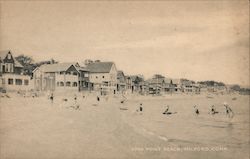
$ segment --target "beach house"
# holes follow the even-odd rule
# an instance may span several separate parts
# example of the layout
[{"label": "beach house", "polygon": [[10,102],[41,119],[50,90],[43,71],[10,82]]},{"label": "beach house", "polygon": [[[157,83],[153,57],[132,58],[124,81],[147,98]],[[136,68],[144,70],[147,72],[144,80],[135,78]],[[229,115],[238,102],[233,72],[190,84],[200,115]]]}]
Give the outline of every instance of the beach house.
[{"label": "beach house", "polygon": [[89,81],[89,73],[87,69],[82,67],[77,63],[58,63],[54,64],[45,64],[38,67],[33,71],[34,87],[35,90],[40,91],[74,91],[91,90],[92,86],[92,85]]},{"label": "beach house", "polygon": [[124,71],[119,71],[121,70],[117,71],[117,91],[120,92],[124,92],[126,89],[126,78],[123,72]]},{"label": "beach house", "polygon": [[100,91],[101,93],[101,95],[112,94],[116,94],[117,92],[118,85],[117,74],[118,73],[117,70],[116,66],[114,62],[106,62],[96,61],[86,65],[86,69],[89,70],[89,80],[92,84],[93,82],[93,87],[95,91]]},{"label": "beach house", "polygon": [[31,85],[31,77],[27,75],[23,75],[23,67],[16,59],[13,55],[11,51],[1,51],[0,54],[0,88],[5,90],[8,91],[24,91],[29,90],[32,88]]}]

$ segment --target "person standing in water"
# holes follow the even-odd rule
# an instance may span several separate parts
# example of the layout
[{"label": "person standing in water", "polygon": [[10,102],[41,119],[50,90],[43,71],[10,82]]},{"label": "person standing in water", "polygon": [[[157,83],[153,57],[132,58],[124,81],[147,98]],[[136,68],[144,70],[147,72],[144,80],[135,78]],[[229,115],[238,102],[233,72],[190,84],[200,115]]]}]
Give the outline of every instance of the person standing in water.
[{"label": "person standing in water", "polygon": [[200,111],[199,113],[199,110],[196,105],[194,107],[196,115],[199,115]]},{"label": "person standing in water", "polygon": [[140,103],[139,111],[142,112],[143,110],[142,103]]},{"label": "person standing in water", "polygon": [[53,92],[51,92],[50,97],[51,103],[53,104],[54,97]]},{"label": "person standing in water", "polygon": [[232,110],[225,101],[223,104],[226,110],[226,115],[228,115],[231,119],[234,115],[234,114]]},{"label": "person standing in water", "polygon": [[213,106],[212,104],[210,113],[213,115],[218,113],[215,109],[214,104]]}]

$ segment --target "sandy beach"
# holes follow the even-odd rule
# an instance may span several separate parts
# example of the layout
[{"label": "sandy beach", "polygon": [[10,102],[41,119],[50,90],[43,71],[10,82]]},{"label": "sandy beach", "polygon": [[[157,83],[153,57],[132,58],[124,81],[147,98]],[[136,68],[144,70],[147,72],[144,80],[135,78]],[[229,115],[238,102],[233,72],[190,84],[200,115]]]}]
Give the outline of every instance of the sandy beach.
[{"label": "sandy beach", "polygon": [[[128,96],[124,103],[119,102],[124,99],[120,96],[110,97],[101,97],[99,102],[96,101],[96,95],[92,94],[87,95],[77,94],[77,105],[79,105],[79,110],[74,109],[75,102],[73,94],[56,95],[53,103],[44,95],[36,98],[28,97],[23,97],[19,95],[9,94],[10,98],[5,97],[1,97],[0,136],[1,141],[0,154],[0,159],[54,159],[65,158],[63,159],[82,158],[162,158],[167,159],[188,158],[193,159],[204,158],[249,158],[249,96],[231,95],[215,95],[211,98],[208,98],[204,95],[169,95],[156,97],[133,95]],[[224,112],[223,102],[226,101],[236,114],[233,119],[228,118]],[[214,115],[208,113],[211,105],[215,105],[217,110],[221,113]],[[170,115],[162,115],[168,104],[171,111],[177,113]],[[193,105],[197,105],[201,115],[195,115]],[[137,110],[141,102],[143,106],[143,112],[137,112]],[[231,99],[236,97],[236,101]],[[62,100],[67,98],[67,102]]]}]

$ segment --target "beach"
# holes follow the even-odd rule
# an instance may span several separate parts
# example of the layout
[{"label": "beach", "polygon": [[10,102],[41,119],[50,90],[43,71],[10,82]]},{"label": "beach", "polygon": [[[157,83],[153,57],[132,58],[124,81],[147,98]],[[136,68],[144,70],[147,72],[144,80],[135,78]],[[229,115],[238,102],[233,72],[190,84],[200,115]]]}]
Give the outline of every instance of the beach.
[{"label": "beach", "polygon": [[[0,97],[0,158],[3,159],[73,159],[88,158],[92,159],[103,158],[125,158],[154,158],[175,159],[183,158],[187,159],[210,158],[240,158],[245,159],[249,158],[249,96],[245,96],[236,94],[228,95],[213,95],[209,98],[205,95],[188,95],[178,94],[159,96],[154,96],[127,95],[126,99],[120,95],[105,97],[100,96],[100,102],[96,100],[96,94],[77,94],[77,99],[75,102],[73,94],[55,94],[53,104],[45,94],[38,97],[25,97],[13,93],[6,97]],[[234,117],[230,118],[226,115],[223,102],[227,102],[234,112]],[[215,106],[216,110],[221,113],[214,115],[209,114],[211,104]],[[165,110],[168,105],[170,111],[175,113],[171,115],[166,115],[162,114]],[[194,105],[196,105],[200,112],[199,116],[195,114]],[[137,110],[142,103],[143,111],[141,112]],[[75,109],[75,105],[79,105],[79,109]],[[124,99],[124,103],[120,102]]]}]

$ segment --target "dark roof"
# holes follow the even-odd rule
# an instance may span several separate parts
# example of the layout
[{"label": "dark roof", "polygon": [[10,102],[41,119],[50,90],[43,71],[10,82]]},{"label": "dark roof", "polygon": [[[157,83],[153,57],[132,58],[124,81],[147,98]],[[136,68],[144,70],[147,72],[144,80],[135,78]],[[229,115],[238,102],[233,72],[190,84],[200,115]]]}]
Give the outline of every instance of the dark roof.
[{"label": "dark roof", "polygon": [[15,67],[21,67],[22,69],[23,66],[20,62],[16,60],[16,59],[10,50],[6,50],[4,51],[0,51],[0,59],[3,60],[7,55],[9,53],[13,56]]},{"label": "dark roof", "polygon": [[93,62],[95,63],[91,63],[87,65],[86,69],[90,71],[92,73],[109,73],[114,63],[112,62]]}]

